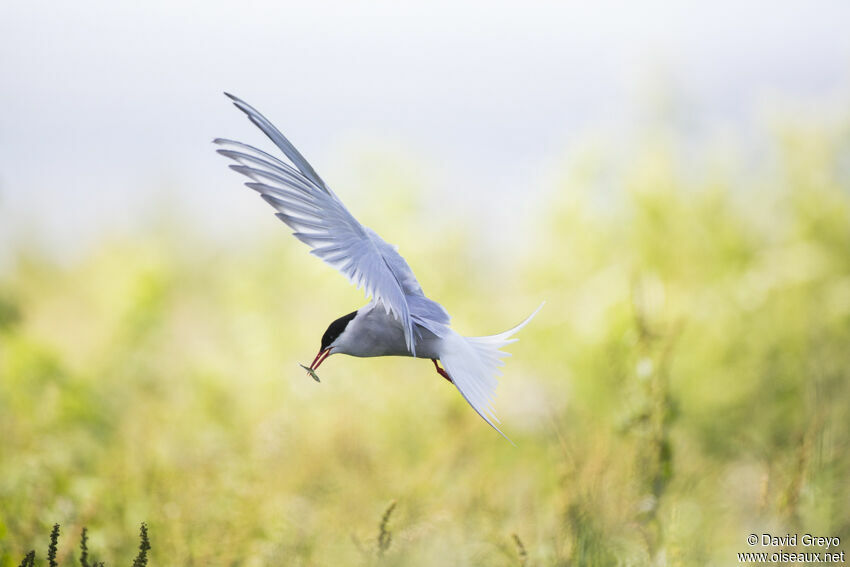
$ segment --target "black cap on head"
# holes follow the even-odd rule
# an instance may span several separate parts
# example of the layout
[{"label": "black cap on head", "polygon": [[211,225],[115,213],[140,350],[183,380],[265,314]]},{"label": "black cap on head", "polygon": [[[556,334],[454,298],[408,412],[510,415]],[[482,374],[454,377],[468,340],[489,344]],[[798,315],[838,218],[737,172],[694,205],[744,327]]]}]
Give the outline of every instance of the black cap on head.
[{"label": "black cap on head", "polygon": [[322,337],[320,350],[324,350],[333,343],[345,329],[350,321],[353,320],[358,311],[354,311],[332,322]]}]

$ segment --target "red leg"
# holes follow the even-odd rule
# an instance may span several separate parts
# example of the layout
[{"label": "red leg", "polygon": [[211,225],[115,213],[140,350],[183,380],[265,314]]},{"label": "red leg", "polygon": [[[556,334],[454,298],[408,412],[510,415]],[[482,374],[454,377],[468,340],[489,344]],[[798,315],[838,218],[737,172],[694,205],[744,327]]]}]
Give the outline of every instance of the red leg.
[{"label": "red leg", "polygon": [[439,366],[437,360],[435,359],[431,359],[434,364],[436,369],[438,373],[442,376],[449,382],[453,384],[453,381],[445,370]]}]

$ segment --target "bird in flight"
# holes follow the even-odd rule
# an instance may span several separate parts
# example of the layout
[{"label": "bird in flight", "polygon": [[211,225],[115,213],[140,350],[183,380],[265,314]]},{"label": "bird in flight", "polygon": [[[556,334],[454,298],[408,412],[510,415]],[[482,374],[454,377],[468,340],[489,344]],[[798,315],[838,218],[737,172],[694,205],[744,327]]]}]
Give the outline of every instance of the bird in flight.
[{"label": "bird in flight", "polygon": [[233,95],[225,93],[233,102],[283,153],[289,163],[250,145],[228,139],[216,138],[213,142],[222,147],[216,152],[236,162],[229,167],[247,177],[245,185],[255,191],[277,211],[276,216],[293,230],[293,235],[312,249],[311,253],[338,270],[365,292],[370,301],[367,305],[332,322],[322,336],[320,349],[311,365],[304,368],[317,380],[316,370],[331,354],[345,354],[358,357],[403,356],[430,359],[441,376],[454,385],[469,404],[489,425],[510,441],[496,425],[499,421],[494,414],[491,403],[497,384],[498,367],[505,363],[500,359],[510,355],[499,349],[517,340],[512,337],[536,315],[543,303],[524,321],[512,329],[496,335],[477,337],[463,337],[450,328],[450,316],[441,305],[427,297],[404,258],[375,232],[359,223],[301,154],[271,122],[251,106]]}]

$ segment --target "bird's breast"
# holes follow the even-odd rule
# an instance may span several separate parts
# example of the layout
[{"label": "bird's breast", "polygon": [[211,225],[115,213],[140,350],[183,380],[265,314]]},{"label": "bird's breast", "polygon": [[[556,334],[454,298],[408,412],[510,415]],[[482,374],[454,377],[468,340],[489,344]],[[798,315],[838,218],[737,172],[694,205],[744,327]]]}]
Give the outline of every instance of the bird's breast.
[{"label": "bird's breast", "polygon": [[[397,319],[389,315],[381,308],[375,308],[355,317],[346,330],[344,339],[335,350],[341,353],[359,357],[398,356],[412,356],[406,345],[403,327]],[[439,358],[439,344],[441,339],[426,329],[417,326],[415,330],[421,335],[416,342],[416,357],[423,358]]]}]

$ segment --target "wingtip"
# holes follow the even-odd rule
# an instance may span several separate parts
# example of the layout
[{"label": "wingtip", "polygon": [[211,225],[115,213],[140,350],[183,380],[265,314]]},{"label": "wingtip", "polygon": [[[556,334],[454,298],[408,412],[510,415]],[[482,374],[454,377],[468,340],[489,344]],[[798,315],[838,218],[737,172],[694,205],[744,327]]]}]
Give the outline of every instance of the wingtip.
[{"label": "wingtip", "polygon": [[253,114],[257,112],[247,103],[238,97],[228,92],[224,92],[225,96],[227,96],[238,109],[244,113],[257,125],[256,121],[254,119]]}]

